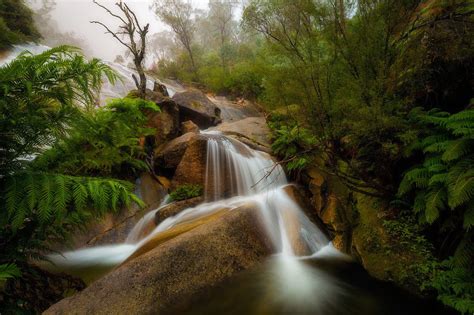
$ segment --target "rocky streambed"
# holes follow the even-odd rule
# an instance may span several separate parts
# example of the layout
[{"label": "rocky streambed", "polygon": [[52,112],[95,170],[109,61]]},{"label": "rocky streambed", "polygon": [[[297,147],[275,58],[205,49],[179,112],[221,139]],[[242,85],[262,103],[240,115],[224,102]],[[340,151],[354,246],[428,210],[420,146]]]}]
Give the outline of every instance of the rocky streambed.
[{"label": "rocky streambed", "polygon": [[[137,181],[137,192],[148,206],[145,210],[130,208],[95,224],[84,235],[77,235],[74,243],[77,250],[50,257],[59,269],[83,276],[92,270],[102,270],[89,279],[90,283],[86,289],[51,306],[44,314],[283,314],[294,313],[317,314],[420,314],[421,310],[437,314],[446,312],[434,303],[421,300],[396,287],[372,278],[355,260],[341,252],[363,254],[355,239],[358,226],[348,212],[349,196],[328,176],[315,167],[303,175],[304,189],[288,184],[285,174],[270,155],[270,133],[263,115],[249,102],[233,102],[221,97],[209,97],[197,90],[184,90],[170,97],[159,84],[154,91],[147,91],[147,98],[157,103],[163,111],[149,117],[149,125],[158,131],[152,140],[155,146],[154,159],[154,174],[143,174]],[[185,185],[200,185],[203,191],[201,196],[169,203],[167,193]]]}]

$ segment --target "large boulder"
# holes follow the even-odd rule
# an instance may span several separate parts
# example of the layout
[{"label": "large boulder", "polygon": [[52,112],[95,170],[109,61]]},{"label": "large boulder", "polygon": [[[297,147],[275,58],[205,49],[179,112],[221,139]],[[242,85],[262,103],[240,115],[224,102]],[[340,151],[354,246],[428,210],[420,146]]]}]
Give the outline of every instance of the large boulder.
[{"label": "large boulder", "polygon": [[148,126],[156,129],[155,136],[155,146],[158,146],[178,136],[180,132],[179,111],[177,104],[168,98],[164,98],[164,99],[158,102],[157,103],[161,110],[160,112],[151,114],[149,117]]},{"label": "large boulder", "polygon": [[206,293],[212,288],[228,279],[236,273],[254,266],[270,254],[273,250],[260,225],[260,215],[250,206],[229,211],[206,223],[163,243],[151,250],[122,265],[78,294],[63,300],[49,308],[44,314],[177,314],[188,308],[196,299]]},{"label": "large boulder", "polygon": [[250,117],[234,122],[225,122],[212,129],[220,131],[228,135],[232,135],[237,136],[237,139],[247,144],[252,147],[263,150],[267,151],[266,148],[269,148],[271,144],[271,134],[270,130],[267,125],[266,121],[264,117]]},{"label": "large boulder", "polygon": [[218,124],[221,122],[220,114],[221,112],[219,108],[214,103],[210,101],[204,93],[196,89],[190,89],[183,92],[175,94],[171,99],[178,104],[180,112],[180,121],[182,122],[190,120],[197,124],[200,128],[205,129]]},{"label": "large boulder", "polygon": [[157,168],[174,169],[178,166],[191,140],[197,137],[196,133],[189,132],[181,136],[176,138],[165,144],[159,147],[155,152],[155,164]]},{"label": "large boulder", "polygon": [[183,157],[180,161],[176,169],[172,182],[175,188],[181,185],[190,184],[205,185],[205,184],[207,153],[207,139],[203,136],[198,134],[192,137],[187,143],[186,149],[184,152]]},{"label": "large boulder", "polygon": [[[147,89],[145,95],[146,100],[156,103],[160,108],[160,112],[154,112],[148,113],[148,127],[156,129],[154,137],[154,145],[158,146],[178,136],[180,132],[180,123],[179,108],[177,104],[169,98],[165,87],[158,84],[158,86],[155,86],[156,90]],[[127,96],[128,97],[135,98],[140,97],[138,90],[131,90]]]},{"label": "large boulder", "polygon": [[419,290],[421,283],[416,283],[423,278],[417,275],[415,270],[405,267],[423,263],[423,256],[417,250],[410,246],[405,246],[394,240],[394,236],[390,234],[385,224],[386,220],[393,216],[392,209],[383,200],[352,192],[342,183],[340,179],[314,166],[307,170],[303,176],[303,182],[311,197],[311,205],[314,213],[319,217],[331,236],[334,247],[350,255],[361,263],[364,268],[373,276],[379,279],[393,281],[398,285],[415,293],[420,294]]},{"label": "large boulder", "polygon": [[162,94],[164,96],[169,97],[169,94],[167,89],[165,85],[157,81],[154,82],[153,90],[154,92],[158,92]]},{"label": "large boulder", "polygon": [[186,121],[181,123],[181,130],[182,134],[185,134],[189,132],[197,133],[200,131],[199,126],[198,126],[193,122],[190,120]]}]

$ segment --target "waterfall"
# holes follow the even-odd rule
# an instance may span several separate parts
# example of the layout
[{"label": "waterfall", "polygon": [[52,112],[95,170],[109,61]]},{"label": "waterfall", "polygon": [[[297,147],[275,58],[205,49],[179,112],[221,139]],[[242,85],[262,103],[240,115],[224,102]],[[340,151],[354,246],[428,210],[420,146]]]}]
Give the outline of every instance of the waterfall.
[{"label": "waterfall", "polygon": [[[251,205],[260,213],[265,229],[275,248],[275,252],[288,256],[314,255],[330,242],[318,227],[313,224],[287,192],[289,186],[282,167],[273,161],[270,155],[250,148],[245,144],[216,131],[201,131],[202,135],[207,138],[207,153],[205,183],[205,202],[195,207],[184,210],[178,214],[165,220],[154,228],[154,216],[162,207],[153,210],[144,215],[130,232],[125,242],[121,244],[86,248],[60,254],[50,255],[50,259],[59,266],[74,266],[78,267],[91,265],[112,266],[119,264],[156,236],[174,227],[195,221],[223,210],[231,211],[245,205]],[[105,62],[122,77],[122,82],[113,86],[106,82],[102,88],[100,99],[102,105],[108,97],[121,97],[135,87],[131,76],[134,70],[114,62]],[[30,44],[15,46],[4,59],[0,61],[0,66],[9,62],[26,50],[34,54],[42,53],[50,47],[41,45]],[[183,90],[177,83],[164,81],[170,95]],[[154,79],[148,76],[148,87],[152,86]]]},{"label": "waterfall", "polygon": [[206,188],[206,193],[205,200],[210,201],[235,196],[246,196],[258,193],[268,189],[273,189],[287,184],[281,167],[273,162],[270,156],[263,152],[253,150],[241,142],[225,136],[218,131],[205,131],[200,133],[207,138],[207,157],[205,182]]},{"label": "waterfall", "polygon": [[162,206],[147,213],[135,226],[130,232],[124,244],[86,248],[60,254],[54,254],[49,257],[56,265],[84,267],[85,266],[107,266],[120,264],[135,252],[155,238],[175,227],[186,225],[221,211],[231,211],[243,206],[252,206],[261,216],[265,230],[275,249],[275,253],[290,257],[306,255],[313,255],[329,244],[329,241],[319,228],[313,224],[287,192],[289,185],[282,167],[274,162],[268,154],[255,150],[236,140],[214,131],[205,131],[201,134],[207,138],[207,160],[205,186],[205,190],[211,192],[206,195],[206,201],[198,206],[186,209],[176,215],[166,219],[146,234],[150,224],[154,224],[155,213],[165,206],[167,201]]}]

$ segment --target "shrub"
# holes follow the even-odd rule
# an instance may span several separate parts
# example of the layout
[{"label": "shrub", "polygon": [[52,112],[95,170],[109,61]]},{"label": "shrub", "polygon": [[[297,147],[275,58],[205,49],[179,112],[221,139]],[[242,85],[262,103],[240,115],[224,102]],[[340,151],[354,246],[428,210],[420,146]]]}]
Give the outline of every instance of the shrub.
[{"label": "shrub", "polygon": [[202,186],[193,184],[186,184],[178,187],[172,192],[170,194],[170,199],[173,201],[179,201],[188,199],[201,196],[203,194],[203,190]]}]

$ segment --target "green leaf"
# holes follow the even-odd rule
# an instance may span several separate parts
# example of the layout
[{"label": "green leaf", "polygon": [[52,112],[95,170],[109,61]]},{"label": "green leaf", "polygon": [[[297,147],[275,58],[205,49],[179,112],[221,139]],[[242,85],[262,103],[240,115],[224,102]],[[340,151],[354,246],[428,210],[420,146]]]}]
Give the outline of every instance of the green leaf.
[{"label": "green leaf", "polygon": [[11,263],[7,264],[0,264],[0,281],[6,280],[12,278],[16,278],[21,276],[21,272],[20,269],[14,264]]}]

